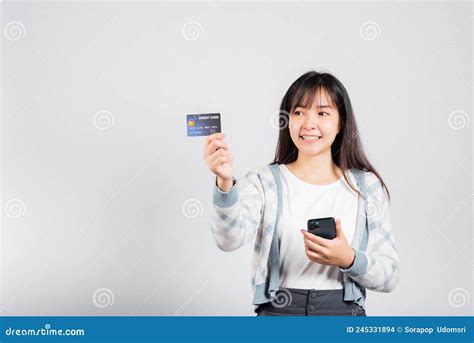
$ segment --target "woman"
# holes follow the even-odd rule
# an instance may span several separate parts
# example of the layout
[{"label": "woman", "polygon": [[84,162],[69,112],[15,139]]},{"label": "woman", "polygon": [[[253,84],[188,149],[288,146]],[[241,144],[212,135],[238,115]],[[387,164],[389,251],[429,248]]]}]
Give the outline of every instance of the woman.
[{"label": "woman", "polygon": [[[350,315],[365,316],[366,289],[388,293],[397,286],[399,278],[399,261],[391,228],[389,209],[389,192],[382,178],[368,160],[363,150],[350,100],[345,88],[339,80],[331,74],[310,71],[297,79],[289,88],[282,100],[279,119],[280,131],[274,160],[268,165],[254,169],[238,180],[233,177],[231,152],[221,132],[208,136],[204,149],[204,158],[209,168],[216,176],[213,197],[214,212],[211,221],[211,227],[217,246],[224,251],[232,251],[255,239],[252,277],[255,311],[259,315]],[[306,227],[308,219],[336,217],[336,238],[326,239],[307,232]]]}]

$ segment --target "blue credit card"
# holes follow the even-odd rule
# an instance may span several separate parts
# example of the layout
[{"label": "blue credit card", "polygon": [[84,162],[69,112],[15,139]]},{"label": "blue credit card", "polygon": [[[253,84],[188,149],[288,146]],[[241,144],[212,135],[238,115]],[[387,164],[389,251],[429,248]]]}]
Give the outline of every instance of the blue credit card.
[{"label": "blue credit card", "polygon": [[204,114],[186,114],[187,129],[187,133],[188,137],[197,136],[207,136],[217,132],[221,132],[221,128],[220,113],[208,113]]}]

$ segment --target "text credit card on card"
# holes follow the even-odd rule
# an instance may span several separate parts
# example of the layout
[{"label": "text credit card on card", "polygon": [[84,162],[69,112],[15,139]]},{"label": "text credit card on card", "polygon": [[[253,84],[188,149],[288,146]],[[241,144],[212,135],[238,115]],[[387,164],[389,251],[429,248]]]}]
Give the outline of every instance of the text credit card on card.
[{"label": "text credit card on card", "polygon": [[221,128],[220,113],[208,113],[204,114],[186,114],[187,128],[187,134],[189,137],[194,136],[207,136],[217,132],[221,132]]}]

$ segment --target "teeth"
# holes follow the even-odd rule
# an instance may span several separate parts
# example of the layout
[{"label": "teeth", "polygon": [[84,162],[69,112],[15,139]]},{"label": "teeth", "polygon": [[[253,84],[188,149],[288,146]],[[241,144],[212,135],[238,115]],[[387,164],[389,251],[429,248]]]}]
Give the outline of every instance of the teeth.
[{"label": "teeth", "polygon": [[320,136],[309,136],[303,135],[305,136],[300,136],[304,139],[311,139],[318,138],[319,140]]}]

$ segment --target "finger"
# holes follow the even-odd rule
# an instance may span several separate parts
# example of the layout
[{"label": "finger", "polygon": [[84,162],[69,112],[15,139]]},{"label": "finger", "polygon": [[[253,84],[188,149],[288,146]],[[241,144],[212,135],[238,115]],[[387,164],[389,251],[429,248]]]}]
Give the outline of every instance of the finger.
[{"label": "finger", "polygon": [[315,252],[310,250],[306,250],[306,254],[309,258],[313,260],[313,261],[316,260],[315,262],[318,262],[323,260],[322,256]]},{"label": "finger", "polygon": [[222,148],[224,150],[229,150],[229,149],[227,145],[224,141],[217,139],[215,139],[209,144],[205,146],[204,152],[204,156],[209,155],[218,150],[221,150],[218,148]]},{"label": "finger", "polygon": [[305,247],[310,250],[323,256],[326,256],[328,252],[328,249],[320,245],[309,240],[305,239]]},{"label": "finger", "polygon": [[223,156],[228,158],[231,159],[230,152],[220,149],[219,149],[212,154],[209,159],[210,162],[208,162],[212,165],[216,159]]},{"label": "finger", "polygon": [[228,146],[225,141],[219,139],[215,139],[205,147],[205,153],[210,154],[214,151],[219,150],[217,149],[222,148],[225,150],[229,150]]},{"label": "finger", "polygon": [[341,221],[342,220],[338,219],[336,221],[336,237],[345,237],[343,230],[342,231]]},{"label": "finger", "polygon": [[220,156],[218,157],[212,162],[211,166],[213,167],[219,165],[223,163],[230,162],[229,158],[226,156]]},{"label": "finger", "polygon": [[223,150],[219,150],[217,151],[211,155],[210,160],[209,158],[209,163],[210,165],[214,165],[216,160],[221,157],[228,157]]},{"label": "finger", "polygon": [[229,151],[227,146],[224,141],[221,145],[224,147],[222,149],[218,149],[219,145],[218,143],[214,143],[215,141],[212,142],[211,145],[205,147],[203,156],[205,160],[211,158],[212,161],[212,156],[214,155],[214,159],[215,157],[214,153],[220,151]]},{"label": "finger", "polygon": [[213,140],[217,138],[220,139],[224,139],[225,135],[223,132],[218,132],[216,133],[215,133],[208,135],[206,140],[207,140],[208,144],[209,143]]},{"label": "finger", "polygon": [[332,242],[332,241],[318,236],[311,233],[306,230],[301,229],[302,234],[303,232],[304,237],[311,241],[320,245],[324,247],[330,247]]}]

